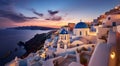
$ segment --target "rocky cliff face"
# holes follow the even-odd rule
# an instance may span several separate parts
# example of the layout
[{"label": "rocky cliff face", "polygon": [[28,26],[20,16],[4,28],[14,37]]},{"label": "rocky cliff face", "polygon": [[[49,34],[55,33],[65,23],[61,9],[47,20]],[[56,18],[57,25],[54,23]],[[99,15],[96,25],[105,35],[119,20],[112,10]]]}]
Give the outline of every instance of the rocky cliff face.
[{"label": "rocky cliff face", "polygon": [[51,34],[55,32],[56,31],[51,31],[51,32],[39,34],[37,34],[31,39],[25,42],[25,43],[21,41],[17,44],[20,46],[24,46],[24,47],[26,51],[26,53],[20,58],[25,58],[26,57],[32,52],[36,52],[36,51],[41,49],[44,45],[45,40],[49,38],[50,38]]}]

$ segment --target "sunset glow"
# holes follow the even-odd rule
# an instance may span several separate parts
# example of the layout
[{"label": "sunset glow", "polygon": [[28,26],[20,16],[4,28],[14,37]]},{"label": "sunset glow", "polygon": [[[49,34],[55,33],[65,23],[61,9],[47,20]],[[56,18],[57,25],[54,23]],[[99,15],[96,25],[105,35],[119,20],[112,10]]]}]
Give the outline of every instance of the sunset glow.
[{"label": "sunset glow", "polygon": [[[69,23],[77,23],[81,20],[85,22],[92,22],[94,18],[95,19],[101,14],[102,14],[106,11],[110,9],[116,5],[118,4],[118,0],[113,1],[113,0],[96,0],[92,1],[86,0],[9,0],[11,1],[7,4],[0,4],[1,8],[0,9],[1,18],[0,16],[0,28],[4,28],[20,26],[37,26],[54,27],[58,27],[63,26]],[[1,3],[4,3],[4,1],[2,0]],[[103,6],[104,8],[104,9],[102,8]]]}]

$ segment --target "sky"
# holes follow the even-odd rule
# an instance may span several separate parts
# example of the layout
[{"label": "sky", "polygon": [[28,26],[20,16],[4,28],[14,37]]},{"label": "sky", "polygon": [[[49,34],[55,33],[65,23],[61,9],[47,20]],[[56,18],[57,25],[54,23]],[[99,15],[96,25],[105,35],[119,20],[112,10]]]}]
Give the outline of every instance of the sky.
[{"label": "sky", "polygon": [[120,0],[0,0],[0,28],[4,28],[20,26],[38,26],[55,27],[59,27],[65,25],[67,25],[69,23],[78,23],[81,19],[84,22],[90,22],[94,19],[98,17],[99,15],[104,14],[104,12],[108,11],[113,8],[117,5],[120,4]]}]

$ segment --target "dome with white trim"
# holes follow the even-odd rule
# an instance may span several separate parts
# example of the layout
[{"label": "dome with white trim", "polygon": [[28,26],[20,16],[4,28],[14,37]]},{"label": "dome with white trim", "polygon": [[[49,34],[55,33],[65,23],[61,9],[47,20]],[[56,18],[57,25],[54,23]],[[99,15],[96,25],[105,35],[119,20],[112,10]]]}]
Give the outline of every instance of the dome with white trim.
[{"label": "dome with white trim", "polygon": [[88,25],[87,24],[83,22],[80,22],[76,24],[75,27],[76,28],[88,28]]},{"label": "dome with white trim", "polygon": [[68,34],[68,31],[64,29],[63,28],[60,32],[60,34]]}]

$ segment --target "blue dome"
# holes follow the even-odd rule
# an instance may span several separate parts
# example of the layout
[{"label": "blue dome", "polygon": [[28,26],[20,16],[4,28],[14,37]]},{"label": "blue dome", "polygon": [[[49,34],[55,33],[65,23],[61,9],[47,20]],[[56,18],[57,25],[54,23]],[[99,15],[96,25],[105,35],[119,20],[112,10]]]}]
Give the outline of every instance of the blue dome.
[{"label": "blue dome", "polygon": [[68,31],[64,29],[63,28],[60,32],[60,34],[68,34]]},{"label": "blue dome", "polygon": [[80,22],[76,24],[75,27],[76,28],[88,28],[87,24],[83,22]]}]

